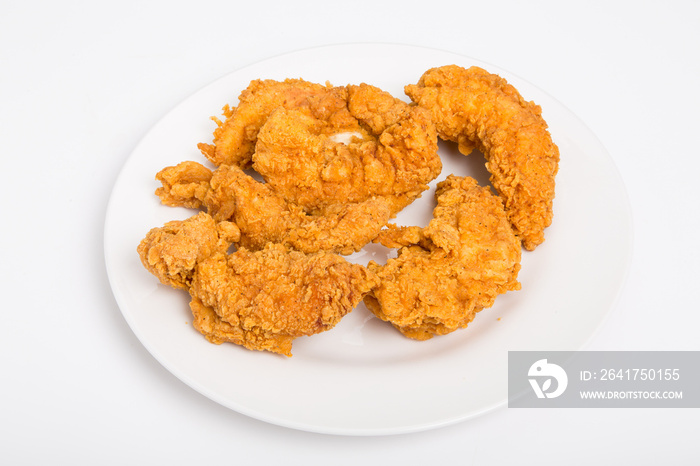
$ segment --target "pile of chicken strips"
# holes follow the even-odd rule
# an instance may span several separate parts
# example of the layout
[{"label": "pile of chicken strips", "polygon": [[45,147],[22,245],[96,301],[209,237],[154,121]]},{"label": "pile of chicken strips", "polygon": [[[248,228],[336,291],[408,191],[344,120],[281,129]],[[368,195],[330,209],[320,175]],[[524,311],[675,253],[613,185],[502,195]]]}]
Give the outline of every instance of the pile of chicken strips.
[{"label": "pile of chicken strips", "polygon": [[[531,251],[544,241],[544,231],[551,223],[559,154],[537,104],[527,101],[505,80],[480,68],[450,65],[427,70],[417,82],[404,87],[409,103],[367,83],[338,87],[298,79],[253,81],[239,96],[237,107],[225,106],[210,142],[198,146],[206,161],[182,161],[155,174],[161,185],[155,192],[164,205],[197,209],[198,213],[183,221],[172,221],[148,232],[137,248],[143,265],[164,284],[189,292],[193,326],[214,344],[228,342],[248,348],[291,356],[292,340],[331,329],[361,302],[377,317],[411,339],[425,340],[466,327],[482,309],[491,307],[498,295],[521,288],[518,280],[522,248]],[[454,142],[465,156],[478,149],[484,156],[492,187],[479,185],[474,178],[449,175],[436,185],[433,217],[426,227],[390,223],[397,213],[417,199],[442,172],[437,139]],[[366,267],[344,258],[373,242],[398,251],[383,266],[371,260]]]}]

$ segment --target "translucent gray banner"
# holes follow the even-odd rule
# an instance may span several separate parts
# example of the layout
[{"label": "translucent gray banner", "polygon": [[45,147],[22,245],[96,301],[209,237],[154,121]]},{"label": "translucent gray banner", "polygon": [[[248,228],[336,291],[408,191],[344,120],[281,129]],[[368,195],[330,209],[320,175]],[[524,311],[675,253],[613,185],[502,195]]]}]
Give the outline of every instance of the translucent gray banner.
[{"label": "translucent gray banner", "polygon": [[583,351],[579,352],[543,351],[510,351],[508,359],[508,377],[509,407],[517,408],[700,408],[700,351]]}]

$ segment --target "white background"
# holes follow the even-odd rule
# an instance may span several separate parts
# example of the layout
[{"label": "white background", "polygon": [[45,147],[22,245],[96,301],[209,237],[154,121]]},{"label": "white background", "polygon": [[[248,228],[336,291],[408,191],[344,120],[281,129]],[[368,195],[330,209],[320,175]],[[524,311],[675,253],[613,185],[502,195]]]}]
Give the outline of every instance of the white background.
[{"label": "white background", "polygon": [[442,48],[500,66],[542,88],[578,115],[606,145],[628,189],[634,222],[634,253],[627,282],[608,319],[587,350],[700,350],[697,290],[699,253],[698,132],[700,122],[700,1],[502,1],[460,2],[358,1],[345,3],[288,1],[247,2],[201,1],[36,2],[0,1],[0,197],[3,201],[0,253],[2,298],[0,329],[0,457],[3,464],[185,464],[216,462],[227,464],[454,464],[696,464],[700,459],[697,437],[700,413],[697,409],[593,410],[532,410],[503,408],[461,424],[421,433],[382,437],[342,437],[295,431],[253,420],[216,404],[183,384],[156,362],[131,332],[112,297],[104,266],[102,238],[106,204],[119,169],[147,130],[182,99],[220,76],[262,59],[311,46],[358,42],[386,42]]}]

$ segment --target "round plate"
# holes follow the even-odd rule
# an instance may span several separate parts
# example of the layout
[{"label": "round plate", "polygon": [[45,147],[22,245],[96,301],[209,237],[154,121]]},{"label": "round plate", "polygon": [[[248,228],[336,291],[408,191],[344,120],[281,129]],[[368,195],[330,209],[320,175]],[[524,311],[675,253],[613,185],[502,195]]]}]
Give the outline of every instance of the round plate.
[{"label": "round plate", "polygon": [[[315,48],[272,58],[236,71],[203,88],[169,112],[147,134],[125,164],[114,187],[107,211],[105,230],[106,265],[114,295],[127,322],[149,352],[184,383],[222,405],[249,416],[275,424],[308,431],[352,435],[377,435],[417,431],[459,422],[507,403],[507,353],[512,350],[579,350],[591,338],[615,302],[625,276],[631,253],[631,224],[628,202],[622,182],[604,147],[579,119],[552,97],[522,79],[492,65],[444,51],[400,45],[358,44]],[[417,82],[424,70],[445,64],[478,65],[509,80],[527,100],[538,102],[561,154],[552,226],[546,230],[546,241],[533,252],[522,251],[521,290],[500,296],[493,307],[480,312],[468,328],[423,342],[409,340],[360,305],[329,332],[294,340],[293,358],[247,350],[231,344],[212,345],[191,326],[187,293],[161,285],[141,264],[135,248],[150,228],[193,215],[193,210],[163,207],[153,192],[158,185],[153,176],[162,168],[186,160],[205,161],[195,144],[211,141],[215,125],[209,117],[220,115],[224,104],[236,105],[239,93],[254,79],[297,78],[336,85],[370,83],[408,101],[403,92],[404,85]],[[426,226],[434,206],[433,192],[435,184],[451,173],[473,176],[483,184],[489,183],[482,156],[463,157],[452,144],[440,143],[443,171],[429,191],[395,218],[397,224]],[[372,244],[348,259],[365,264],[371,259],[382,263],[391,252]]]}]

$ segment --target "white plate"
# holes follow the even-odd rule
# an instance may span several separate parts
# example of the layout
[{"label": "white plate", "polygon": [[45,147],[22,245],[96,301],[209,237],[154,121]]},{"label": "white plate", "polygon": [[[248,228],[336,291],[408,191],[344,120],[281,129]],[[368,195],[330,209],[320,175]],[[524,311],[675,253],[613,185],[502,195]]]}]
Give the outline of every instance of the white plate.
[{"label": "white plate", "polygon": [[[549,95],[509,72],[461,55],[431,49],[396,45],[359,44],[315,48],[272,58],[241,69],[205,87],[172,110],[146,135],[122,169],[110,198],[105,227],[105,256],[110,282],[121,312],[139,339],[160,363],[189,386],[226,407],[267,422],[308,431],[352,435],[374,435],[418,431],[462,421],[506,404],[508,350],[578,350],[591,338],[615,302],[625,276],[631,253],[631,222],[627,198],[622,182],[604,147],[579,119]],[[561,153],[553,226],[546,230],[546,241],[533,252],[524,252],[520,276],[523,290],[500,296],[493,308],[482,311],[468,328],[424,342],[410,340],[369,314],[363,303],[331,331],[294,341],[292,358],[246,350],[231,344],[212,345],[191,327],[187,293],[160,285],[142,266],[135,249],[147,231],[170,220],[188,218],[193,211],[162,206],[154,194],[156,171],[184,160],[204,161],[195,144],[211,141],[214,124],[210,119],[227,103],[236,105],[239,92],[254,78],[298,78],[337,85],[365,82],[378,86],[407,101],[402,86],[416,82],[427,68],[453,63],[464,66],[478,65],[507,79],[527,99],[539,103]],[[436,183],[451,173],[474,176],[483,183],[488,183],[481,156],[463,157],[449,144],[440,144],[444,168]],[[426,225],[434,205],[432,190],[399,215],[395,223]],[[351,258],[364,264],[372,257],[383,262],[387,251],[377,246]]]}]

